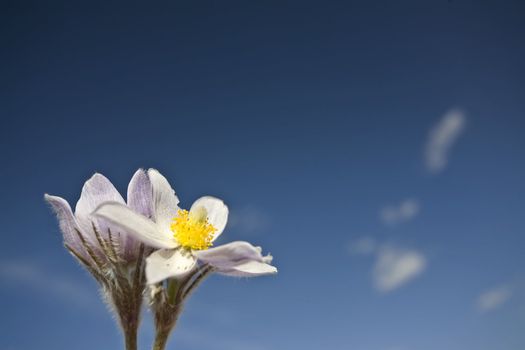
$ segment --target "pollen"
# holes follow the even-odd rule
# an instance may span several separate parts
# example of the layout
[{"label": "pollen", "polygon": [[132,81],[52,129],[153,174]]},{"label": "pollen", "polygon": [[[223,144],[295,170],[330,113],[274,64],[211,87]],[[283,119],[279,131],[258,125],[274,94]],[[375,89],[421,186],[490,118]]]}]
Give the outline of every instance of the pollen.
[{"label": "pollen", "polygon": [[213,245],[212,242],[213,235],[216,229],[213,225],[209,223],[205,215],[194,214],[189,212],[186,210],[178,210],[176,217],[174,217],[170,227],[172,232],[174,233],[174,237],[181,246],[195,250],[204,250]]}]

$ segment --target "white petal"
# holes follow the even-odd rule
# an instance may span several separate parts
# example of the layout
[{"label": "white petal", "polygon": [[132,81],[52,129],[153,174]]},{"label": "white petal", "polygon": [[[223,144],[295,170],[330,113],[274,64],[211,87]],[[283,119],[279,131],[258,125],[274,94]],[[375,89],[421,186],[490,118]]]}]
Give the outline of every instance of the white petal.
[{"label": "white petal", "polygon": [[267,255],[263,257],[263,261],[261,261],[270,265],[273,260],[273,256],[270,254]]},{"label": "white petal", "polygon": [[145,269],[147,284],[154,284],[162,281],[168,278],[173,277],[181,276],[186,274],[192,270],[196,263],[196,258],[189,252],[183,249],[163,249],[153,252],[146,260],[146,267]]},{"label": "white petal", "polygon": [[208,249],[206,250],[194,251],[194,255],[200,260],[213,266],[222,269],[226,269],[248,260],[263,262],[265,258],[262,256],[260,247],[256,247],[247,242],[241,241],[236,241],[213,248]]},{"label": "white petal", "polygon": [[216,272],[226,275],[230,276],[243,277],[254,277],[271,274],[276,274],[278,269],[273,266],[265,263],[255,261],[248,261],[237,265],[227,270],[219,270]]},{"label": "white petal", "polygon": [[213,241],[222,233],[226,225],[228,218],[228,208],[223,201],[217,198],[209,196],[205,196],[196,200],[191,207],[190,212],[200,210],[202,207],[206,210],[208,222],[212,224],[216,229],[216,231],[212,240]]},{"label": "white petal", "polygon": [[83,232],[92,235],[92,221],[96,224],[100,233],[103,237],[107,237],[108,233],[108,225],[102,221],[93,220],[92,213],[102,202],[113,201],[120,203],[125,203],[122,197],[109,180],[101,174],[95,173],[90,179],[86,181],[82,189],[81,195],[75,207],[75,215]]},{"label": "white petal", "polygon": [[149,219],[141,215],[134,212],[125,205],[115,202],[106,202],[99,206],[93,213],[95,216],[103,218],[115,225],[118,226],[128,233],[134,236],[139,240],[152,247],[159,248],[173,248],[177,246],[177,244],[173,236],[167,235],[163,232],[159,230],[157,225]]},{"label": "white petal", "polygon": [[153,217],[158,226],[168,234],[170,225],[172,220],[176,215],[179,208],[178,206],[179,200],[175,194],[175,192],[170,185],[166,178],[160,174],[156,169],[148,169],[148,175],[152,186],[153,194],[153,200],[154,210]]}]

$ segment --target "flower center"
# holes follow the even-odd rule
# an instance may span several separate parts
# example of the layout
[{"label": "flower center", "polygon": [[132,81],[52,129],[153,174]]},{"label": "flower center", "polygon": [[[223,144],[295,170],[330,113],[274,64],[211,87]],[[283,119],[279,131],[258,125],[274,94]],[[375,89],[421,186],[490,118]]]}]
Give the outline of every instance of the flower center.
[{"label": "flower center", "polygon": [[175,238],[180,245],[184,247],[196,250],[204,250],[213,245],[212,244],[213,233],[217,230],[214,226],[208,222],[204,208],[201,208],[204,210],[196,210],[196,213],[190,213],[186,210],[179,209],[176,217],[173,218],[170,228],[173,233]]}]

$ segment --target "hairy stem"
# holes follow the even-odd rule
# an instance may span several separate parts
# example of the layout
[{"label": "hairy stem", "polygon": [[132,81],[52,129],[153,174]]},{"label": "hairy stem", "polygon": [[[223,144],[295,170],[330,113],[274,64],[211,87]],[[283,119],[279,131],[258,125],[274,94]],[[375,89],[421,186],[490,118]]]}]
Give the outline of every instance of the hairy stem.
[{"label": "hairy stem", "polygon": [[141,308],[140,301],[132,300],[128,306],[127,312],[123,312],[123,310],[120,312],[122,329],[124,334],[126,350],[137,350],[137,339],[138,329],[140,322],[140,310]]},{"label": "hairy stem", "polygon": [[153,299],[153,307],[156,331],[155,340],[153,346],[153,350],[164,350],[170,335],[176,324],[186,299],[191,293],[213,270],[210,266],[205,265],[183,280],[178,280],[172,279],[167,282],[167,286]]},{"label": "hairy stem", "polygon": [[115,279],[120,282],[117,288],[113,288],[113,302],[117,309],[125,339],[126,350],[137,350],[137,335],[140,322],[140,318],[142,302],[142,296],[144,288],[143,261],[144,246],[141,244],[138,258],[135,264],[135,271],[130,275],[124,272],[125,278]]},{"label": "hairy stem", "polygon": [[126,350],[137,350],[137,328],[139,327],[131,327],[129,328],[124,330],[125,340],[125,346]]},{"label": "hairy stem", "polygon": [[181,310],[180,305],[163,304],[163,307],[159,308],[155,310],[155,320],[156,332],[153,350],[164,350],[167,343],[169,337],[176,323]]},{"label": "hairy stem", "polygon": [[162,332],[157,332],[155,338],[154,347],[153,345],[153,350],[164,350],[166,346],[168,338],[169,338],[170,331],[164,331]]}]

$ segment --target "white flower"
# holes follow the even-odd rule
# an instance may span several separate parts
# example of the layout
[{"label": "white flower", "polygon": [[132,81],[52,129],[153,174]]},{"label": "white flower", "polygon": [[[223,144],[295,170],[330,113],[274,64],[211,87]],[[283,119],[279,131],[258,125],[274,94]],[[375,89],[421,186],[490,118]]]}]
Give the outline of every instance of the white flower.
[{"label": "white flower", "polygon": [[228,209],[222,200],[208,196],[202,197],[195,201],[189,211],[183,210],[178,207],[179,200],[166,179],[157,170],[149,169],[148,174],[152,187],[153,195],[153,215],[151,219],[135,212],[125,205],[118,202],[107,202],[100,205],[93,214],[118,226],[141,241],[150,246],[158,249],[147,258],[146,265],[146,276],[148,284],[154,284],[171,277],[181,276],[191,271],[196,265],[198,260],[213,267],[215,271],[227,275],[249,277],[276,273],[277,269],[270,264],[272,259],[270,255],[262,256],[260,247],[255,247],[247,242],[234,242],[213,248],[209,248],[225,228],[228,217]]}]

